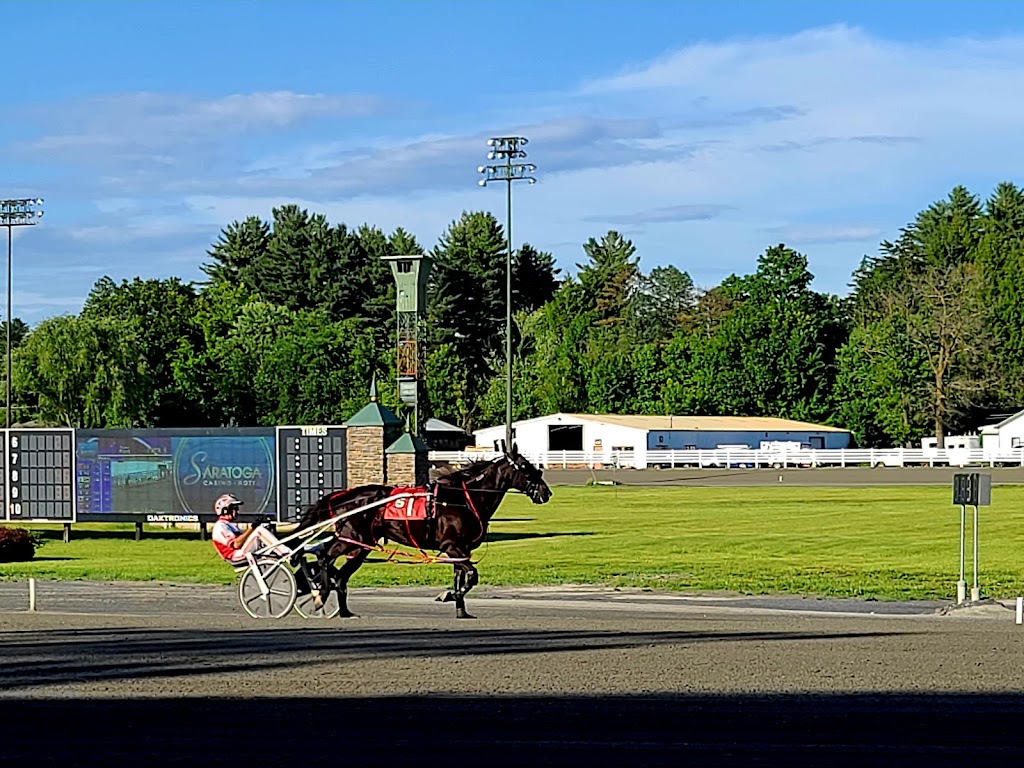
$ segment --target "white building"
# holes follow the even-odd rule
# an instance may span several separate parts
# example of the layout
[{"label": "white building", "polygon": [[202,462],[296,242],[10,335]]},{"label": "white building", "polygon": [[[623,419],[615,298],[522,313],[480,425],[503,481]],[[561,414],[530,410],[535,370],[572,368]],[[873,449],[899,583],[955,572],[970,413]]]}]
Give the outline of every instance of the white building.
[{"label": "white building", "polygon": [[[657,452],[669,450],[713,450],[722,446],[758,449],[763,442],[798,443],[803,447],[829,449],[848,448],[852,433],[839,428],[770,417],[603,415],[557,413],[513,423],[513,437],[520,451],[528,455],[537,455],[556,451],[583,452],[603,455],[613,462],[613,455],[629,454],[631,466],[644,467],[657,461]],[[477,448],[497,450],[505,436],[504,424],[474,431]]]},{"label": "white building", "polygon": [[982,442],[982,447],[991,451],[998,451],[1024,448],[1024,409],[1008,417],[997,423],[983,427],[980,431]]}]

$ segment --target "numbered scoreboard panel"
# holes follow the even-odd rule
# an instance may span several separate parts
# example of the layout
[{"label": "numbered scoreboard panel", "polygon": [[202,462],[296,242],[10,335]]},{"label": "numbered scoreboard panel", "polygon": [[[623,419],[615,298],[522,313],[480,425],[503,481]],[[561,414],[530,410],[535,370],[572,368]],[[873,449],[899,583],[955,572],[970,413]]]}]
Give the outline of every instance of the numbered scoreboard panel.
[{"label": "numbered scoreboard panel", "polygon": [[306,426],[302,427],[279,427],[277,432],[279,502],[279,514],[281,522],[295,521],[304,509],[323,496],[347,488],[346,457],[346,431],[344,427],[330,426]]},{"label": "numbered scoreboard panel", "polygon": [[6,469],[8,456],[7,453],[7,431],[0,431],[0,472],[4,478],[4,482],[0,484],[0,507],[3,511],[0,514],[0,520],[10,521],[11,517],[11,511],[8,507],[7,502],[7,474]]},{"label": "numbered scoreboard panel", "polygon": [[6,449],[4,453],[4,463],[8,520],[75,522],[75,477],[74,432],[69,429],[26,429],[22,430],[9,430],[6,434]]}]

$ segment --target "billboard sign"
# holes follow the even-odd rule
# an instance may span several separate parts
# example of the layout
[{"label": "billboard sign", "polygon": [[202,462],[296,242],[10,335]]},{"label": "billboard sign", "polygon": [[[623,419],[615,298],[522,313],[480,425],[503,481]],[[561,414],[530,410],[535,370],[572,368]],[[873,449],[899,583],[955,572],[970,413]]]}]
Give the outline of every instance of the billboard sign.
[{"label": "billboard sign", "polygon": [[76,434],[78,516],[79,520],[136,520],[143,515],[147,521],[167,520],[190,521],[213,518],[213,502],[223,493],[232,493],[243,501],[242,516],[246,517],[257,514],[277,515],[275,429],[191,429],[79,430]]}]

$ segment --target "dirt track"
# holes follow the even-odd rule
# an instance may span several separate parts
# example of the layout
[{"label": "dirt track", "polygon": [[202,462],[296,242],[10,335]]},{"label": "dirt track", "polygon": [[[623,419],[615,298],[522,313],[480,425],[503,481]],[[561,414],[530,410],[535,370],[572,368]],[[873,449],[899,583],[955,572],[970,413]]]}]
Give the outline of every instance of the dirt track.
[{"label": "dirt track", "polygon": [[425,590],[368,590],[353,594],[352,605],[364,617],[355,620],[255,622],[240,615],[228,588],[80,584],[40,592],[41,613],[27,614],[19,603],[24,585],[5,585],[0,592],[0,650],[6,671],[0,682],[0,715],[6,732],[21,737],[0,741],[0,756],[18,765],[159,765],[221,762],[238,738],[263,740],[261,759],[300,765],[470,760],[481,765],[691,765],[897,765],[1010,764],[1017,758],[1019,725],[1024,715],[1024,631],[1009,608],[996,604],[939,612],[940,605],[888,605],[889,615],[870,615],[872,605],[860,603],[683,598],[646,593],[598,593],[534,590],[483,590],[469,605],[480,619],[459,622]]}]

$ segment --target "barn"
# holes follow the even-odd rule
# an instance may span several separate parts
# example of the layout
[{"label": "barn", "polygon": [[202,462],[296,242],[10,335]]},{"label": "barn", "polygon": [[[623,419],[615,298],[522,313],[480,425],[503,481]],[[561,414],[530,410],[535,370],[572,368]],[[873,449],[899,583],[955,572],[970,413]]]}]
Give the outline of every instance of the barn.
[{"label": "barn", "polygon": [[[834,427],[771,417],[703,416],[666,416],[558,413],[513,423],[513,436],[521,452],[534,456],[561,451],[630,454],[632,466],[643,467],[656,460],[658,450],[713,450],[722,446],[760,448],[764,442],[796,444],[806,448],[837,449],[849,447],[852,438],[849,431]],[[473,432],[477,448],[497,449],[505,436],[504,424]]]},{"label": "barn", "polygon": [[997,451],[1019,449],[1024,446],[1024,410],[1011,414],[1003,414],[998,422],[984,426],[980,431],[982,447],[986,449],[992,449]]}]

